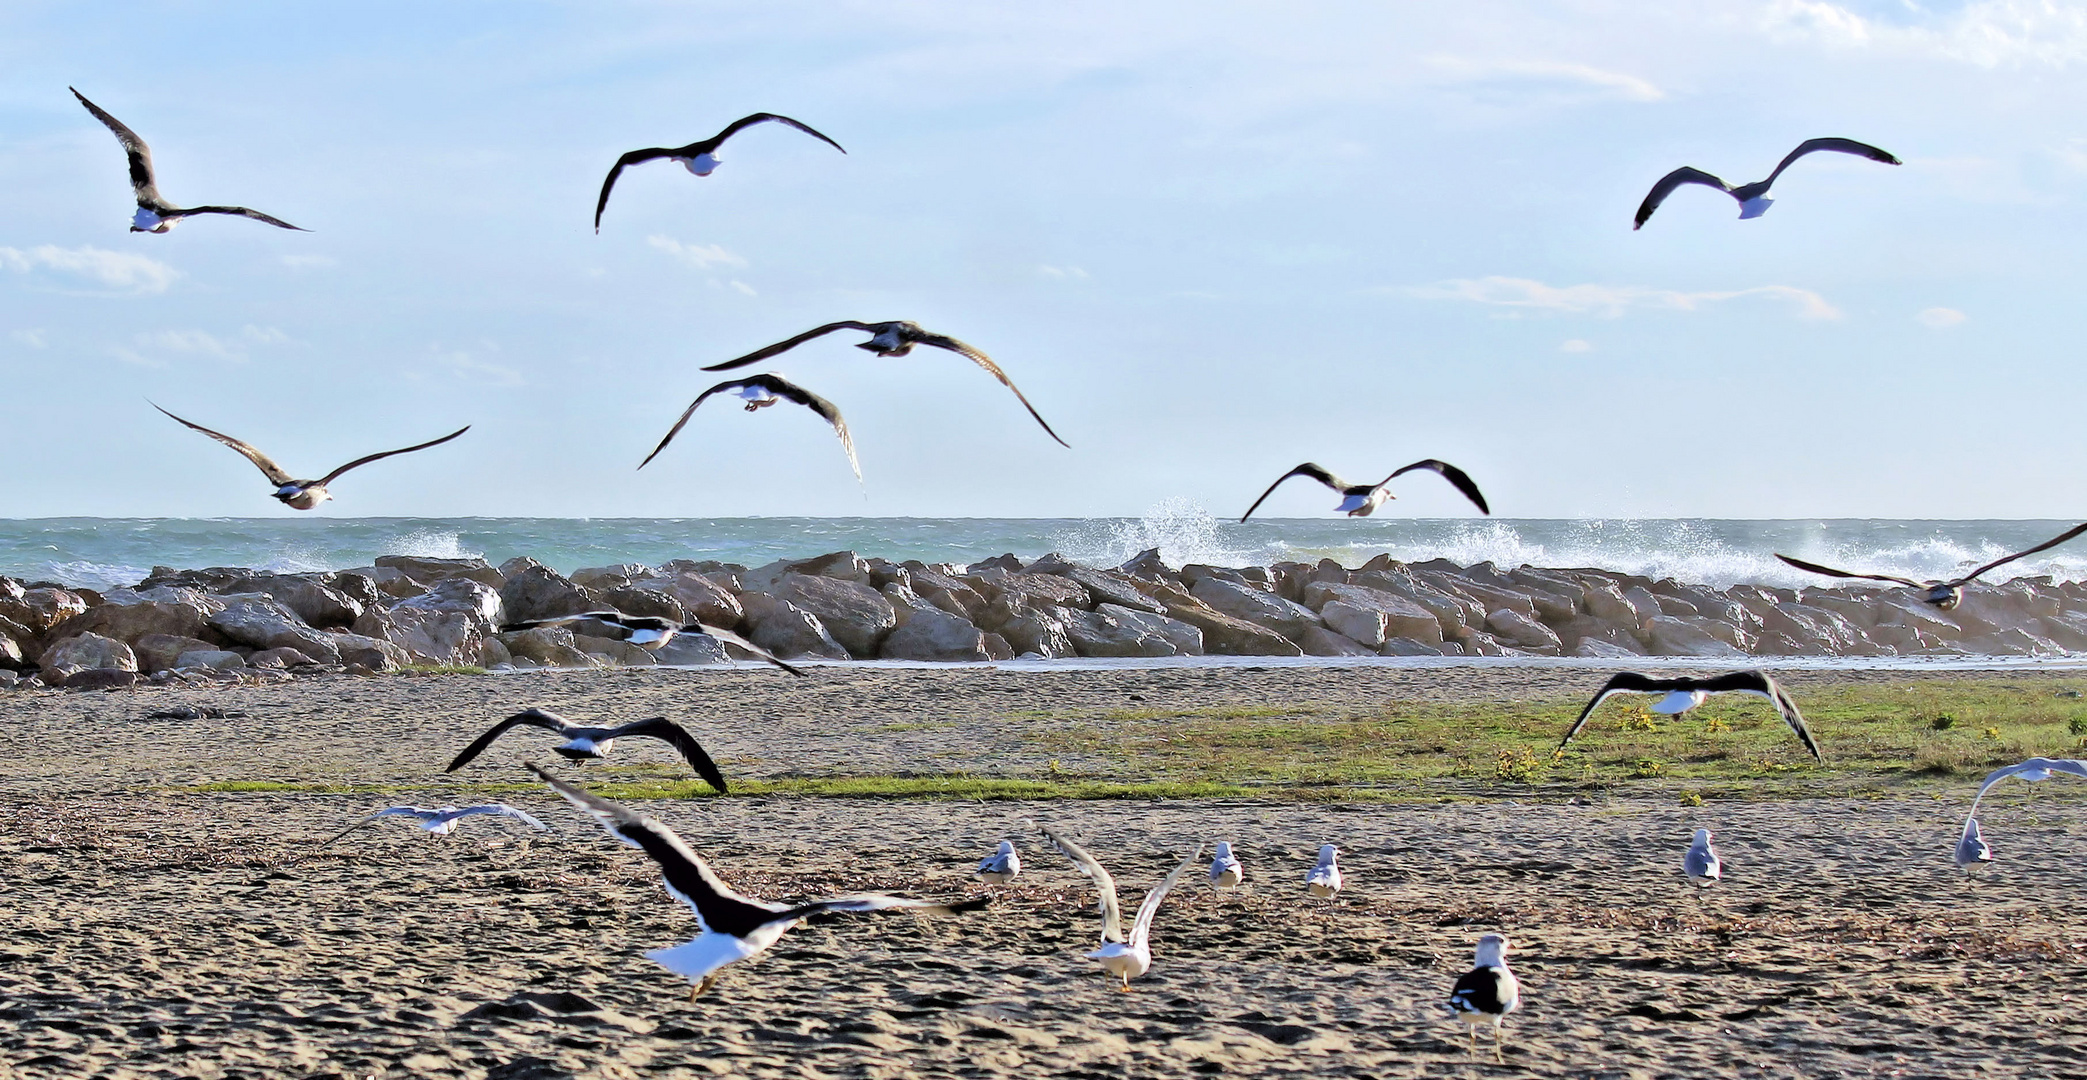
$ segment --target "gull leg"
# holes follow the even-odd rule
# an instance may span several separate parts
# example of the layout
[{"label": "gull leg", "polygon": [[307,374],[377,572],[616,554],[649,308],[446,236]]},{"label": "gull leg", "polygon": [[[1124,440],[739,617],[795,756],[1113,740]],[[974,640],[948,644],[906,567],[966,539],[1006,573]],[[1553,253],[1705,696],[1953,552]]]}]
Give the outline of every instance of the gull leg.
[{"label": "gull leg", "polygon": [[1504,1034],[1499,1022],[1495,1020],[1495,1051],[1496,1061],[1504,1064],[1503,1042]]},{"label": "gull leg", "polygon": [[1472,1058],[1476,1057],[1476,1029],[1475,1025],[1467,1025],[1467,1031],[1469,1038],[1468,1056]]},{"label": "gull leg", "polygon": [[688,999],[691,1002],[697,1000],[699,996],[708,991],[713,987],[718,978],[717,974],[713,973],[705,976],[699,983],[692,984]]}]

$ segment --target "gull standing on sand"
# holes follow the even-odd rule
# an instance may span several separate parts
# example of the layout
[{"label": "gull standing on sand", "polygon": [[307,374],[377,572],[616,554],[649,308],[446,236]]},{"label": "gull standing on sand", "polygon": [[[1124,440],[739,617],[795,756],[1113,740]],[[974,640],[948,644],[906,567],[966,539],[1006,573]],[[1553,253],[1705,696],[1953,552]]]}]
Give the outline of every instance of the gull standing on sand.
[{"label": "gull standing on sand", "polygon": [[1560,754],[1583,727],[1595,709],[1610,696],[1621,693],[1660,694],[1662,698],[1649,707],[1652,712],[1677,716],[1702,704],[1710,694],[1733,692],[1762,697],[1774,704],[1783,720],[1815,759],[1824,760],[1819,748],[1794,701],[1782,686],[1762,671],[1744,671],[1707,678],[1656,679],[1637,672],[1621,672],[1612,677],[1586,706],[1561,740],[1557,750]]},{"label": "gull standing on sand", "polygon": [[1337,862],[1337,847],[1331,843],[1325,843],[1320,847],[1316,864],[1307,876],[1306,884],[1309,894],[1316,898],[1331,898],[1339,892],[1343,885],[1343,878]]},{"label": "gull standing on sand", "polygon": [[2087,760],[2036,757],[2014,765],[2004,767],[1991,773],[1981,785],[1967,816],[1963,833],[1955,849],[1954,858],[1957,865],[1966,869],[1992,861],[1992,851],[1984,840],[1975,814],[1986,792],[2005,779],[2016,778],[2030,782],[2039,782],[2061,773],[2087,778]]},{"label": "gull standing on sand", "polygon": [[380,818],[394,816],[412,817],[419,822],[419,827],[432,835],[445,836],[453,833],[459,821],[468,816],[491,815],[517,820],[537,831],[549,831],[547,826],[529,814],[506,804],[497,803],[462,807],[447,806],[434,808],[411,806],[393,806],[375,812],[336,834],[319,846],[323,848],[365,825]]},{"label": "gull standing on sand", "polygon": [[680,634],[703,635],[736,647],[795,676],[804,677],[805,673],[736,633],[698,621],[683,625],[657,616],[630,616],[612,609],[501,624],[502,634],[549,626],[570,628],[579,623],[587,623],[588,636],[599,636],[656,651]]},{"label": "gull standing on sand", "polygon": [[1081,872],[1094,882],[1099,894],[1099,912],[1103,926],[1101,947],[1085,956],[1099,960],[1105,970],[1119,978],[1121,991],[1130,992],[1129,980],[1148,973],[1151,967],[1150,933],[1152,921],[1161,903],[1183,875],[1201,858],[1201,844],[1147,894],[1137,912],[1128,939],[1123,932],[1120,905],[1113,879],[1096,858],[1079,845],[1060,836],[1047,827],[1038,826],[1052,845],[1068,857]]},{"label": "gull standing on sand", "polygon": [[855,346],[883,357],[904,357],[917,346],[925,345],[950,351],[969,359],[1012,391],[1025,408],[1054,441],[1066,446],[997,363],[980,350],[954,338],[929,332],[916,323],[908,321],[866,322],[847,320],[827,324],[732,360],[702,368],[705,372],[739,368],[779,354],[820,336],[843,330],[853,330],[873,334],[870,339]]},{"label": "gull standing on sand", "polygon": [[1985,573],[2007,563],[2067,542],[2087,531],[2087,523],[2083,523],[2052,539],[2028,549],[2011,554],[1985,564],[1958,578],[1947,581],[1934,580],[1923,582],[1891,575],[1865,574],[1839,570],[1777,553],[1776,557],[1785,563],[1801,570],[1838,578],[1886,581],[1922,591],[1922,600],[1944,611],[1954,610],[1962,600],[1964,587]]},{"label": "gull standing on sand", "polygon": [[774,944],[789,929],[807,917],[828,912],[865,912],[905,908],[924,914],[947,914],[983,909],[990,901],[983,899],[938,903],[874,894],[857,894],[812,900],[793,905],[775,904],[739,894],[726,885],[700,856],[664,824],[560,780],[530,762],[524,765],[620,841],[642,851],[660,866],[666,892],[695,912],[702,932],[690,942],[644,954],[670,972],[691,979],[690,1001],[711,987],[725,965],[756,956]]},{"label": "gull standing on sand", "polygon": [[1501,1024],[1507,1014],[1519,1007],[1519,985],[1505,958],[1509,940],[1502,934],[1486,934],[1477,943],[1473,969],[1457,979],[1449,998],[1448,1007],[1468,1027],[1471,1054],[1476,1054],[1476,1033],[1479,1026],[1490,1024],[1494,1030],[1496,1060],[1504,1062]]},{"label": "gull standing on sand", "polygon": [[1007,884],[1020,873],[1021,865],[1019,855],[1011,841],[1000,840],[995,853],[979,861],[976,873],[984,881],[995,884]]},{"label": "gull standing on sand", "polygon": [[190,422],[154,404],[154,408],[187,427],[204,434],[235,450],[255,465],[277,488],[271,495],[294,510],[309,510],[333,498],[327,486],[348,471],[387,457],[422,450],[453,440],[469,430],[469,425],[441,438],[399,449],[382,452],[359,458],[334,470],[319,480],[298,480],[253,446],[235,438]]},{"label": "gull standing on sand", "polygon": [[1432,471],[1442,476],[1485,514],[1491,514],[1486,500],[1471,478],[1459,468],[1436,459],[1426,459],[1401,467],[1375,485],[1350,483],[1312,462],[1303,463],[1279,478],[1254,502],[1240,520],[1242,524],[1279,487],[1291,477],[1308,476],[1345,497],[1335,510],[1353,517],[1368,517],[1385,502],[1395,498],[1388,491],[1389,482],[1406,473],[1417,470]]},{"label": "gull standing on sand", "polygon": [[671,745],[701,777],[720,793],[728,791],[726,781],[704,748],[686,730],[664,717],[654,717],[611,727],[576,724],[541,708],[530,708],[500,721],[457,754],[445,771],[454,772],[470,762],[513,727],[525,725],[548,730],[566,740],[552,749],[570,762],[603,761],[618,739],[645,737],[658,739]]},{"label": "gull standing on sand", "polygon": [[1684,859],[1684,869],[1693,884],[1701,888],[1721,881],[1722,862],[1713,844],[1711,831],[1706,828],[1697,828]]},{"label": "gull standing on sand", "polygon": [[1209,879],[1212,889],[1230,889],[1239,887],[1243,883],[1244,873],[1243,862],[1236,856],[1230,841],[1218,841],[1209,870]]},{"label": "gull standing on sand", "polygon": [[846,150],[829,137],[798,121],[782,115],[763,112],[752,114],[735,121],[714,137],[673,148],[656,147],[636,150],[623,154],[608,173],[600,192],[594,221],[595,231],[599,232],[601,218],[614,186],[625,167],[665,158],[681,164],[697,177],[708,177],[720,163],[714,152],[732,135],[750,126],[772,121],[794,128],[821,140],[845,154]]},{"label": "gull standing on sand", "polygon": [[835,430],[859,483],[862,478],[851,436],[840,411],[830,401],[772,373],[763,373],[744,379],[722,382],[702,392],[684,412],[655,448],[640,465],[639,470],[660,454],[682,429],[705,400],[718,393],[731,390],[746,402],[745,411],[752,412],[787,399],[806,407],[826,421]]},{"label": "gull standing on sand", "polygon": [[298,231],[308,231],[261,212],[242,206],[206,206],[179,208],[166,201],[158,191],[149,147],[138,135],[111,115],[69,87],[81,103],[116,136],[126,154],[130,178],[137,206],[130,232],[167,233],[185,217],[202,214],[245,216],[280,228]]},{"label": "gull standing on sand", "polygon": [[1812,152],[1828,151],[1852,154],[1890,165],[1900,165],[1901,160],[1881,148],[1849,139],[1828,137],[1806,140],[1788,154],[1765,180],[1733,187],[1712,174],[1690,167],[1682,167],[1668,174],[1655,184],[1635,215],[1633,231],[1641,228],[1669,194],[1685,184],[1696,184],[1712,187],[1733,197],[1740,205],[1740,219],[1753,219],[1765,214],[1773,201],[1766,193],[1783,171],[1800,158]]}]

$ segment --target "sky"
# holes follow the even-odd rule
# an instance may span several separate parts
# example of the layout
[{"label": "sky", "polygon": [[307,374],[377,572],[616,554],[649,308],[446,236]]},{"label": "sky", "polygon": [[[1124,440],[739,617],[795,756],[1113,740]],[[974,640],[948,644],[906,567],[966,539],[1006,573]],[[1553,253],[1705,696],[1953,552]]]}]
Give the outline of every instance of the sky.
[{"label": "sky", "polygon": [[[147,401],[252,442],[300,476],[472,425],[455,443],[365,467],[337,482],[326,516],[1131,516],[1172,498],[1233,515],[1301,460],[1368,482],[1422,457],[1463,466],[1502,517],[2081,517],[2087,322],[2087,3],[1297,2],[820,3],[64,4],[19,0],[0,7],[0,259],[0,516],[292,516],[239,456],[155,413]],[[862,459],[862,485],[821,421],[788,404],[753,414],[713,399],[651,466],[635,467],[714,375],[698,368],[841,319],[909,319],[976,345],[999,362],[1072,449],[1058,447],[985,372],[944,351],[878,359],[839,333],[764,363],[842,408]],[[121,149],[66,88],[72,85],[146,138],[171,201],[247,204],[312,230],[294,234],[236,218],[194,218],[166,235],[134,235]],[[1855,137],[1897,153],[1903,166],[1815,154],[1782,175],[1769,214],[1747,222],[1714,190],[1683,188],[1638,232],[1630,218],[1653,181],[1681,164],[1750,182],[1805,137]],[[740,133],[707,179],[662,161],[625,172],[596,235],[590,220],[603,175],[624,150],[694,141],[755,110],[792,115],[836,139],[847,154],[775,124]],[[1386,514],[1461,517],[1472,510],[1433,475],[1402,476]],[[1337,498],[1296,479],[1259,513],[1325,515]]]}]

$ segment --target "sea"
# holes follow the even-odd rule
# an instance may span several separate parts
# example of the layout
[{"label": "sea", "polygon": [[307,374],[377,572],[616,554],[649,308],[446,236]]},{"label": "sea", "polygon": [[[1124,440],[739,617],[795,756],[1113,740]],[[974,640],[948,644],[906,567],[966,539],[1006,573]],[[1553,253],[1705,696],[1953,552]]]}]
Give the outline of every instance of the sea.
[{"label": "sea", "polygon": [[[1190,503],[1173,500],[1134,518],[352,518],[308,516],[256,518],[0,518],[0,575],[100,589],[136,584],[155,567],[235,566],[291,573],[365,566],[381,554],[483,558],[494,564],[524,554],[566,573],[588,566],[703,558],[752,566],[841,550],[888,559],[965,564],[1008,552],[1028,559],[1054,552],[1089,565],[1114,566],[1151,547],[1168,563],[1237,566],[1330,558],[1353,567],[1383,552],[1406,562],[1442,558],[1461,565],[1591,567],[1719,586],[1748,583],[1796,586],[1820,582],[1773,559],[1777,552],[1858,571],[1937,579],[2052,538],[2074,521],[1843,519],[1418,519],[1398,517],[1222,520]],[[2013,563],[1994,578],[2043,575],[2067,581],[2087,577],[2087,538]]]}]

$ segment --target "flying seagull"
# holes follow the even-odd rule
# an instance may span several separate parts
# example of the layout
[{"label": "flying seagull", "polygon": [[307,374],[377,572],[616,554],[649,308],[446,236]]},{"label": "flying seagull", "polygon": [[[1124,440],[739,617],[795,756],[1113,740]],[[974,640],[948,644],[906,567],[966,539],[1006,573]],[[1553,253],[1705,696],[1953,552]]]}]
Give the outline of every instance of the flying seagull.
[{"label": "flying seagull", "polygon": [[1279,486],[1292,477],[1307,475],[1346,497],[1335,510],[1356,517],[1367,517],[1386,501],[1394,498],[1387,488],[1392,479],[1411,471],[1424,470],[1438,473],[1486,514],[1491,514],[1486,500],[1470,477],[1459,468],[1436,459],[1427,459],[1403,466],[1375,485],[1349,483],[1315,463],[1307,462],[1298,466],[1275,481],[1239,520],[1243,523]]},{"label": "flying seagull", "polygon": [[319,480],[296,480],[267,456],[243,441],[185,420],[154,404],[154,408],[187,427],[204,434],[235,450],[258,467],[277,488],[271,495],[294,510],[309,510],[333,498],[327,486],[344,474],[363,465],[392,456],[426,449],[455,439],[470,429],[469,425],[443,437],[404,448],[372,454],[352,461],[334,470]]},{"label": "flying seagull", "polygon": [[1784,158],[1766,180],[1734,187],[1706,172],[1689,167],[1678,168],[1656,183],[1636,213],[1633,231],[1642,227],[1653,213],[1672,192],[1683,185],[1696,184],[1712,187],[1729,195],[1740,203],[1740,219],[1756,218],[1766,213],[1773,201],[1766,193],[1781,173],[1802,156],[1817,151],[1831,151],[1858,155],[1884,164],[1899,165],[1901,160],[1878,147],[1848,139],[1827,137],[1806,140]]},{"label": "flying seagull", "polygon": [[1637,672],[1619,672],[1610,679],[1587,705],[1563,737],[1557,749],[1561,752],[1580,731],[1596,708],[1610,696],[1621,693],[1662,694],[1661,699],[1650,706],[1651,711],[1669,715],[1679,715],[1702,704],[1710,694],[1732,692],[1761,696],[1774,704],[1782,718],[1815,759],[1824,760],[1821,751],[1794,701],[1783,687],[1763,671],[1743,671],[1706,678],[1655,679]]},{"label": "flying seagull", "polygon": [[705,400],[719,392],[734,391],[746,402],[745,411],[754,412],[784,399],[805,406],[830,424],[838,436],[858,480],[861,475],[850,433],[840,411],[828,400],[774,374],[764,373],[744,379],[722,382],[704,391],[684,412],[658,445],[640,465],[640,470],[660,453],[682,429]]},{"label": "flying seagull", "polygon": [[711,986],[725,965],[753,957],[773,945],[788,929],[804,918],[828,912],[864,912],[902,908],[929,914],[949,914],[981,909],[990,902],[985,899],[938,903],[874,894],[859,894],[811,900],[795,905],[774,904],[738,894],[716,876],[708,864],[666,825],[562,781],[531,763],[524,763],[552,788],[619,840],[643,851],[660,866],[667,893],[695,911],[702,931],[690,942],[646,953],[647,957],[673,973],[691,979],[691,1001]]},{"label": "flying seagull", "polygon": [[1991,850],[1984,840],[1976,818],[1976,812],[1985,794],[1998,783],[2011,777],[2031,782],[2040,782],[2060,773],[2087,777],[2087,760],[2036,757],[2014,765],[2004,767],[1991,773],[1981,785],[1966,819],[1965,826],[1954,855],[1957,865],[1966,869],[1992,860]]},{"label": "flying seagull", "polygon": [[1985,573],[2007,563],[2067,542],[2087,531],[2087,523],[2083,523],[2052,539],[2028,549],[2008,555],[1988,563],[1954,580],[1921,582],[1897,576],[1855,573],[1831,568],[1777,553],[1776,557],[1787,564],[1802,570],[1838,578],[1886,581],[1922,591],[1922,600],[1944,611],[1953,610],[1962,600],[1964,587]]},{"label": "flying seagull", "polygon": [[1712,832],[1706,828],[1697,828],[1684,859],[1684,869],[1692,883],[1700,887],[1706,887],[1721,880],[1721,860],[1712,842]]},{"label": "flying seagull", "polygon": [[1113,878],[1088,850],[1045,827],[1038,826],[1049,841],[1095,884],[1099,893],[1099,911],[1103,926],[1101,947],[1085,956],[1099,960],[1105,970],[1119,978],[1121,991],[1130,992],[1129,980],[1143,975],[1151,969],[1150,931],[1153,919],[1161,903],[1180,879],[1200,858],[1202,849],[1200,845],[1147,894],[1136,914],[1130,935],[1126,938],[1123,932],[1120,906]]},{"label": "flying seagull", "polygon": [[1211,886],[1218,889],[1236,888],[1242,884],[1244,875],[1243,862],[1235,855],[1230,841],[1218,841],[1209,870],[1209,878]]},{"label": "flying seagull", "polygon": [[1307,891],[1315,898],[1330,898],[1337,894],[1343,885],[1343,878],[1337,862],[1337,849],[1334,844],[1326,843],[1320,847],[1317,860],[1306,880]]},{"label": "flying seagull", "polygon": [[980,860],[976,873],[984,881],[996,884],[1006,884],[1020,874],[1021,864],[1019,856],[1011,841],[1000,840],[994,854]]},{"label": "flying seagull", "polygon": [[238,206],[206,206],[179,208],[166,201],[158,192],[149,147],[135,132],[75,90],[75,97],[116,136],[126,153],[131,182],[138,207],[130,227],[131,232],[167,233],[185,217],[201,214],[222,214],[248,217],[280,228],[298,231],[308,231],[256,210]]},{"label": "flying seagull", "polygon": [[494,815],[518,820],[537,831],[548,831],[548,827],[526,812],[505,804],[496,803],[463,807],[448,806],[432,808],[414,806],[393,806],[375,812],[338,833],[319,846],[323,848],[361,827],[380,818],[391,816],[405,816],[417,819],[420,828],[433,835],[448,835],[454,832],[459,821],[465,817],[479,815]]},{"label": "flying seagull", "polygon": [[681,633],[705,635],[740,649],[793,675],[804,677],[804,672],[734,632],[699,622],[683,625],[655,616],[634,616],[611,610],[605,610],[501,624],[501,632],[514,632],[548,626],[583,629],[587,634],[622,641],[656,651]]},{"label": "flying seagull", "polygon": [[1032,416],[1054,440],[1063,446],[1069,445],[1060,439],[1001,368],[982,351],[954,338],[929,332],[914,322],[898,321],[870,323],[851,320],[829,323],[733,360],[702,368],[706,371],[720,371],[743,367],[782,353],[812,339],[841,330],[855,330],[872,334],[871,339],[855,346],[883,357],[907,356],[917,345],[926,345],[954,352],[971,360],[1013,392]]},{"label": "flying seagull", "polygon": [[523,725],[546,729],[564,739],[553,751],[574,762],[604,760],[617,739],[642,737],[659,739],[671,745],[700,776],[720,793],[728,791],[725,779],[703,747],[682,727],[663,717],[654,717],[611,727],[576,724],[544,709],[530,708],[500,721],[456,755],[445,771],[454,772],[477,757],[495,741],[512,728]]},{"label": "flying seagull", "polygon": [[1504,958],[1509,944],[1504,934],[1487,934],[1480,938],[1476,949],[1473,969],[1458,978],[1451,992],[1448,1007],[1468,1027],[1472,1055],[1476,1053],[1476,1033],[1479,1026],[1490,1024],[1494,1030],[1496,1060],[1503,1061],[1501,1024],[1505,1016],[1519,1007],[1519,984]]},{"label": "flying seagull", "polygon": [[800,122],[782,115],[762,112],[749,115],[735,121],[714,137],[675,148],[654,147],[636,150],[623,154],[608,173],[599,196],[594,224],[598,234],[602,215],[614,185],[626,167],[664,158],[678,162],[696,176],[707,177],[720,163],[714,152],[730,137],[745,128],[769,121],[781,123],[817,138],[845,154],[844,148],[827,136]]}]

